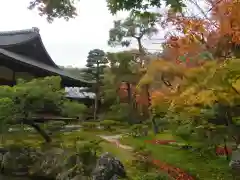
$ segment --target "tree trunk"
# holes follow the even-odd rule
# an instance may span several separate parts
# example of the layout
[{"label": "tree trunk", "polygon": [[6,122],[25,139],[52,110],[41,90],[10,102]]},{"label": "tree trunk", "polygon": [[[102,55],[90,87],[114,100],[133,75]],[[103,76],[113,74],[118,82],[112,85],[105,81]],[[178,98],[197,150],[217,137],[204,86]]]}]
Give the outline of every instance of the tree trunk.
[{"label": "tree trunk", "polygon": [[[228,112],[228,109],[223,107],[221,108],[223,109],[219,109],[224,113],[224,119],[226,127],[228,128],[230,123],[229,124],[229,120],[231,117]],[[227,147],[227,140],[225,136],[223,140],[224,142],[224,150],[226,155],[226,159],[229,160],[229,153]]]},{"label": "tree trunk", "polygon": [[227,141],[225,137],[224,140],[224,149],[226,156],[226,160],[229,160],[230,156],[229,158],[229,154],[227,146]]},{"label": "tree trunk", "polygon": [[94,121],[96,121],[97,117],[98,101],[98,96],[96,92],[94,93],[96,93],[95,97],[94,106]]},{"label": "tree trunk", "polygon": [[159,131],[158,126],[155,120],[155,114],[152,113],[152,109],[151,105],[152,107],[151,101],[151,97],[149,91],[149,85],[146,85],[146,89],[148,100],[148,104],[149,114],[149,118],[151,118],[152,126],[154,134],[157,134]]},{"label": "tree trunk", "polygon": [[143,67],[144,62],[143,64],[145,52],[141,42],[141,38],[137,38],[138,47],[140,55],[140,67]]},{"label": "tree trunk", "polygon": [[148,103],[147,107],[148,109],[148,113],[147,117],[150,118],[152,113],[151,112],[151,97],[149,91],[149,86],[147,83],[146,88],[147,102],[148,100],[147,105]]},{"label": "tree trunk", "polygon": [[26,120],[22,122],[23,124],[33,127],[44,139],[47,143],[50,143],[52,141],[49,135],[42,129],[41,129],[39,125],[31,121],[28,121]]},{"label": "tree trunk", "polygon": [[133,109],[132,97],[132,93],[131,84],[128,82],[126,82],[127,90],[128,102],[130,110],[129,117],[129,122],[132,123],[133,123],[133,111],[132,113]]},{"label": "tree trunk", "polygon": [[100,86],[99,80],[100,82],[99,77],[100,79],[99,74],[99,63],[97,63],[97,67],[96,72],[97,70],[96,75],[96,80],[95,95],[94,110],[94,121],[98,120],[97,119],[98,106],[99,96],[99,84]]},{"label": "tree trunk", "polygon": [[151,119],[153,131],[155,135],[159,132],[159,130],[155,120],[155,116],[152,115]]}]

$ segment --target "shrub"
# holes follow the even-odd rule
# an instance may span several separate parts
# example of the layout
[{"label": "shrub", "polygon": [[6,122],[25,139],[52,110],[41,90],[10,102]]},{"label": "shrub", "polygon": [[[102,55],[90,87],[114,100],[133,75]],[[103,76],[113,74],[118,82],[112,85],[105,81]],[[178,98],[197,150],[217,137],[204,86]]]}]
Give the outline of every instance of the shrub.
[{"label": "shrub", "polygon": [[82,104],[80,104],[75,102],[71,102],[67,99],[66,99],[64,90],[61,87],[61,77],[46,77],[44,78],[34,79],[28,82],[23,81],[19,81],[18,84],[12,87],[4,86],[0,86],[0,106],[4,111],[0,110],[0,121],[12,120],[13,121],[24,118],[24,119],[41,114],[48,113],[56,115],[62,114],[68,116],[77,116],[85,111],[86,107]]},{"label": "shrub", "polygon": [[83,104],[77,102],[65,101],[62,106],[61,113],[63,116],[72,117],[79,117],[83,115],[83,113],[85,113],[87,109],[87,107]]},{"label": "shrub", "polygon": [[145,171],[149,171],[150,169],[155,168],[155,166],[152,162],[151,157],[150,159],[151,153],[149,150],[147,150],[145,146],[138,146],[140,147],[136,147],[136,149],[134,149],[135,156],[135,160],[132,161],[132,166],[136,167],[139,170]]},{"label": "shrub", "polygon": [[102,126],[104,130],[110,130],[110,131],[114,129],[115,127],[120,125],[121,123],[117,121],[109,120],[104,120],[100,122],[100,126]]},{"label": "shrub", "polygon": [[82,125],[84,130],[96,130],[97,128],[97,123],[95,122],[83,122]]},{"label": "shrub", "polygon": [[136,124],[132,126],[131,125],[130,132],[131,130],[130,134],[131,136],[136,137],[147,136],[148,134],[148,126],[140,124]]},{"label": "shrub", "polygon": [[50,179],[71,179],[80,174],[87,177],[90,177],[92,172],[95,167],[99,152],[101,152],[101,148],[98,141],[89,141],[85,142],[78,143],[74,148],[67,148],[59,147],[55,147],[49,146],[41,148],[41,155],[39,159],[30,167],[30,171],[32,175],[48,177]]},{"label": "shrub", "polygon": [[118,104],[115,104],[110,107],[110,111],[105,116],[105,118],[113,119],[119,121],[123,121],[129,119],[130,107],[128,103],[122,103]]},{"label": "shrub", "polygon": [[[61,77],[46,77],[42,78],[34,79],[28,82],[24,81],[18,81],[17,85],[12,87],[6,86],[0,86],[0,121],[1,131],[3,126],[5,129],[7,124],[12,124],[21,123],[34,126],[33,125],[32,121],[27,121],[33,117],[37,117],[41,114],[61,115],[62,114],[67,116],[78,115],[83,112],[85,108],[84,105],[70,102],[66,97],[65,91],[61,87]],[[46,141],[50,141],[49,139],[43,131],[37,131],[42,135]]]}]

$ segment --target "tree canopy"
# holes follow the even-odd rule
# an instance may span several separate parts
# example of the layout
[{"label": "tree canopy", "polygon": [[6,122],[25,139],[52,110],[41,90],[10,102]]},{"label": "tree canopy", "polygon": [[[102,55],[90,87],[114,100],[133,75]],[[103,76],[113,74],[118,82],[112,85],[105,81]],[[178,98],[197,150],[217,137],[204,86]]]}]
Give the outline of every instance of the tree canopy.
[{"label": "tree canopy", "polygon": [[[36,9],[38,10],[40,15],[42,16],[46,16],[48,21],[51,22],[56,18],[63,18],[67,20],[71,18],[73,18],[77,16],[77,7],[79,0],[53,0],[49,1],[43,0],[31,0],[30,3],[29,8],[32,9]],[[134,12],[146,11],[150,8],[155,7],[159,8],[163,4],[169,5],[174,11],[178,11],[181,12],[183,7],[185,7],[185,5],[182,0],[163,0],[165,1],[157,0],[144,1],[142,0],[107,0],[107,6],[112,14],[115,14],[120,11],[130,11],[134,10]],[[144,15],[149,15],[149,13],[148,13]]]}]

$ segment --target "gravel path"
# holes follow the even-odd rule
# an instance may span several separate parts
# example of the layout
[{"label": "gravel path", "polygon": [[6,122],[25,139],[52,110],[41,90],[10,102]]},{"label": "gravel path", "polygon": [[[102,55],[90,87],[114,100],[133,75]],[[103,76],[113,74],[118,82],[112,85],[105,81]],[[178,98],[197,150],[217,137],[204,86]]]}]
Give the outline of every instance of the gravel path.
[{"label": "gravel path", "polygon": [[123,136],[121,135],[108,136],[106,135],[100,135],[98,136],[105,140],[111,143],[113,143],[117,145],[117,147],[127,150],[133,150],[133,148],[129,146],[121,144],[119,141],[119,139]]},{"label": "gravel path", "polygon": [[[184,171],[180,169],[165,163],[158,160],[154,160],[153,158],[153,164],[154,164],[159,167],[162,171],[164,171],[171,177],[176,180],[195,180],[194,178],[189,175],[189,174]],[[133,150],[133,148],[129,146],[123,145],[119,142],[119,139],[123,136],[121,135],[108,136],[106,135],[99,135],[99,137],[109,142],[114,144],[118,147],[127,150]]]}]

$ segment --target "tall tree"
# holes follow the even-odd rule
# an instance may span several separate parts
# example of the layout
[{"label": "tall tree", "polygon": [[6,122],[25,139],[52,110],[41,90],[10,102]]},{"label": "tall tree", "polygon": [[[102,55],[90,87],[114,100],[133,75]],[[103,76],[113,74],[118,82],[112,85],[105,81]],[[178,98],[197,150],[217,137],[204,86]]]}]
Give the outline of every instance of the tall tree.
[{"label": "tall tree", "polygon": [[39,15],[44,16],[46,16],[48,21],[51,22],[56,18],[63,18],[67,20],[68,20],[71,18],[72,18],[76,17],[77,13],[76,12],[76,3],[80,0],[31,0],[30,2],[29,9],[31,9],[31,10],[36,8],[39,12]]},{"label": "tall tree", "polygon": [[[185,5],[182,0],[150,0],[146,1],[142,0],[107,0],[107,5],[109,9],[112,14],[115,14],[120,11],[124,10],[129,11],[135,9],[133,10],[139,11],[148,9],[154,7],[160,8],[162,4],[166,4],[166,5],[171,7],[174,11],[179,11],[181,12],[183,7],[185,7]],[[163,3],[164,2],[166,3]]]},{"label": "tall tree", "polygon": [[[76,6],[79,1],[80,0],[31,0],[30,3],[29,8],[32,9],[36,9],[38,10],[40,15],[42,16],[46,16],[49,22],[51,22],[56,18],[63,18],[67,20],[71,18],[74,18],[77,14],[76,10]],[[141,10],[146,11],[146,9],[148,9],[152,7],[161,7],[162,2],[159,0],[152,0],[148,1],[138,0],[106,0],[109,11],[113,14],[115,14],[120,11],[124,10],[129,11],[134,9],[134,10],[138,12]],[[164,0],[167,6],[168,5],[175,11],[179,11],[181,12],[183,7],[185,7],[185,5],[182,0]]]},{"label": "tall tree", "polygon": [[[148,37],[150,37],[158,32],[157,28],[155,27],[155,23],[159,20],[160,16],[159,14],[155,13],[143,12],[145,13],[132,13],[124,20],[118,20],[114,22],[114,26],[109,32],[109,39],[108,44],[111,46],[116,46],[121,45],[126,47],[130,45],[133,39],[137,40],[139,53],[143,56],[145,53],[145,51],[142,43],[142,39],[147,36]],[[144,58],[139,59],[142,61],[143,59]],[[140,62],[141,66],[143,62]]]},{"label": "tall tree", "polygon": [[88,54],[86,68],[87,66],[87,72],[88,76],[95,80],[96,80],[95,91],[95,97],[94,114],[94,120],[98,119],[97,118],[98,105],[100,98],[100,89],[102,77],[103,77],[104,69],[106,66],[108,62],[106,58],[105,57],[105,53],[103,50],[97,49],[93,49],[95,50],[91,50]]},{"label": "tall tree", "polygon": [[[108,44],[112,46],[122,45],[123,46],[128,46],[130,45],[132,40],[134,39],[137,41],[138,47],[138,52],[133,60],[137,60],[138,64],[138,73],[143,74],[144,74],[144,71],[139,71],[139,69],[141,69],[145,67],[149,62],[149,58],[146,56],[146,52],[143,46],[142,41],[143,37],[147,37],[149,38],[158,32],[158,30],[155,25],[158,20],[159,22],[160,16],[161,15],[157,13],[147,12],[140,12],[132,11],[128,17],[124,20],[123,21],[119,20],[114,22],[114,26],[109,32],[109,39]],[[131,83],[128,81],[126,81],[127,90],[129,97],[129,104],[131,101]],[[147,92],[148,91],[148,87],[146,87]]]},{"label": "tall tree", "polygon": [[[104,83],[104,93],[107,105],[112,107],[117,105],[120,106],[123,102],[128,108],[128,115],[125,119],[129,121],[127,122],[134,123],[141,120],[139,119],[144,119],[146,114],[145,111],[145,107],[142,101],[145,95],[141,94],[136,90],[136,86],[138,82],[142,75],[139,70],[138,63],[135,59],[135,54],[133,49],[129,51],[125,51],[113,53],[107,53],[107,56],[110,66],[105,72]],[[112,94],[111,99],[109,94]]]}]

